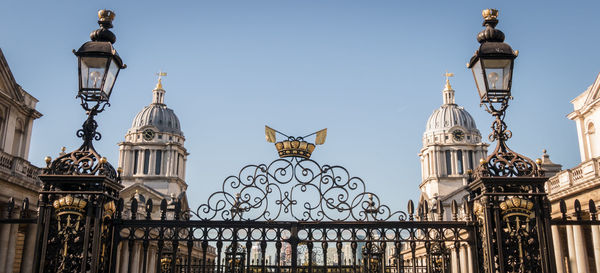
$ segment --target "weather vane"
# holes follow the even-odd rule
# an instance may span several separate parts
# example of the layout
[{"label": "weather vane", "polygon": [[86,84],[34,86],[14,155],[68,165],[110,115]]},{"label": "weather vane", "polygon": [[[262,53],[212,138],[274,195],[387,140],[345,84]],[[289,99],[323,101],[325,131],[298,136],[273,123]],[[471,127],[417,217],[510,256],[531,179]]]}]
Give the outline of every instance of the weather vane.
[{"label": "weather vane", "polygon": [[[289,136],[279,131],[269,127],[270,126],[265,126],[265,135],[267,142],[274,143],[278,152],[278,153],[281,158],[288,157],[299,157],[309,159],[311,155],[315,148],[315,145],[320,145],[324,144],[326,139],[327,133],[327,128],[318,131],[307,135],[302,137],[295,137]],[[287,139],[277,142],[276,135],[279,134],[287,138]],[[314,135],[315,137],[314,144],[306,141],[305,139]]]}]

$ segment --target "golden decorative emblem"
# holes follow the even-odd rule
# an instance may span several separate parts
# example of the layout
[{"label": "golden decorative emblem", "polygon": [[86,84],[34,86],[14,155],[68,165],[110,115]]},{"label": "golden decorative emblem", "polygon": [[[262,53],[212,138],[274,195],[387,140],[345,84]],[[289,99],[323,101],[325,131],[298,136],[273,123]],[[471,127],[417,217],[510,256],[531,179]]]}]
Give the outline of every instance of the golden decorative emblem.
[{"label": "golden decorative emblem", "polygon": [[497,18],[498,14],[499,13],[497,9],[486,9],[482,11],[482,15],[485,20],[493,20]]},{"label": "golden decorative emblem", "polygon": [[531,218],[535,216],[532,209],[534,205],[532,201],[518,197],[511,197],[500,203],[499,205],[504,217],[517,216],[523,216]]},{"label": "golden decorative emblem", "polygon": [[67,195],[53,202],[53,206],[57,212],[58,217],[63,214],[76,214],[83,217],[83,213],[87,204],[87,201],[70,195]]},{"label": "golden decorative emblem", "polygon": [[[309,159],[316,146],[314,145],[321,145],[325,143],[327,132],[326,128],[311,134],[307,135],[303,137],[291,137],[284,134],[268,126],[265,126],[265,135],[267,142],[274,143],[279,155],[281,158],[288,157],[299,157]],[[283,136],[287,137],[287,139],[282,141],[277,142],[276,135],[277,133]],[[305,138],[309,137],[315,135],[315,144],[305,141]]]}]

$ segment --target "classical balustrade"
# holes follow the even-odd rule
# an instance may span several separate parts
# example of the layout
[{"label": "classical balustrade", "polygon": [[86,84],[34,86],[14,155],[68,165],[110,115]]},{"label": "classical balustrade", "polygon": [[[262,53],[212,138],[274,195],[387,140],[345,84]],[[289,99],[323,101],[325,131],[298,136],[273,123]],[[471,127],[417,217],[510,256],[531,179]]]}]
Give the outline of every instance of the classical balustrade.
[{"label": "classical balustrade", "polygon": [[600,161],[597,157],[596,158],[586,161],[571,169],[561,171],[549,179],[546,185],[546,189],[551,200],[560,198],[576,190],[581,189],[594,184],[600,179]]},{"label": "classical balustrade", "polygon": [[29,187],[33,189],[37,189],[41,185],[37,175],[41,172],[39,168],[33,165],[28,161],[22,158],[14,156],[5,152],[0,151],[0,171],[10,176],[19,179],[14,182],[21,182],[22,185]]}]

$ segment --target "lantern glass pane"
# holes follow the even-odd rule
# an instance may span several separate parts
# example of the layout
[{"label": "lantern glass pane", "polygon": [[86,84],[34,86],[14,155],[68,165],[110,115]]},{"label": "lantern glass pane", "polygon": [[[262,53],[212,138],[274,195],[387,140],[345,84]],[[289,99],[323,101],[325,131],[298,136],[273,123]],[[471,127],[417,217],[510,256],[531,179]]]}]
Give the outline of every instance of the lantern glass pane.
[{"label": "lantern glass pane", "polygon": [[484,75],[484,71],[482,69],[480,60],[476,60],[478,61],[473,65],[471,69],[473,74],[480,97],[482,101],[486,99],[486,95],[487,91]]},{"label": "lantern glass pane", "polygon": [[106,69],[107,58],[103,57],[80,57],[81,67],[81,80],[82,88],[89,90],[91,89],[100,91]]},{"label": "lantern glass pane", "polygon": [[103,91],[107,97],[107,98],[110,97],[113,85],[114,85],[117,74],[119,72],[119,68],[114,59],[111,59],[111,63],[108,70],[103,88],[102,92]]},{"label": "lantern glass pane", "polygon": [[511,74],[511,67],[512,59],[483,59],[484,64],[485,72],[489,90],[506,91],[508,93]]}]

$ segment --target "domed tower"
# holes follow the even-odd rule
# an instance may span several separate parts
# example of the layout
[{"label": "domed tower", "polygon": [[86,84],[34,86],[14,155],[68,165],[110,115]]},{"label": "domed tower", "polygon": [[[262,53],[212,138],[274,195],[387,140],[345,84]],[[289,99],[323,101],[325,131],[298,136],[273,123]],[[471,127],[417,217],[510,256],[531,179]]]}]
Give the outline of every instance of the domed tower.
[{"label": "domed tower", "polygon": [[135,117],[130,128],[125,136],[125,141],[118,144],[120,150],[119,165],[122,169],[122,183],[126,188],[122,193],[125,199],[136,194],[148,195],[144,199],[152,198],[157,205],[160,199],[167,198],[174,198],[185,199],[185,191],[187,187],[185,180],[185,167],[188,154],[184,146],[185,139],[181,129],[179,120],[172,109],[168,108],[164,102],[165,91],[162,86],[161,77],[166,73],[159,73],[158,83],[153,91],[152,103],[141,110]]},{"label": "domed tower", "polygon": [[427,122],[426,130],[423,136],[423,147],[419,155],[421,160],[422,174],[422,181],[420,185],[421,193],[421,201],[430,201],[430,209],[434,206],[437,200],[441,200],[448,216],[450,212],[449,206],[454,199],[461,205],[463,197],[467,194],[465,188],[467,181],[467,171],[475,168],[481,158],[486,158],[488,144],[482,143],[480,133],[471,115],[462,107],[455,103],[454,91],[450,85],[448,77],[453,75],[446,73],[446,87],[442,90],[443,98],[443,104],[431,114]]}]

